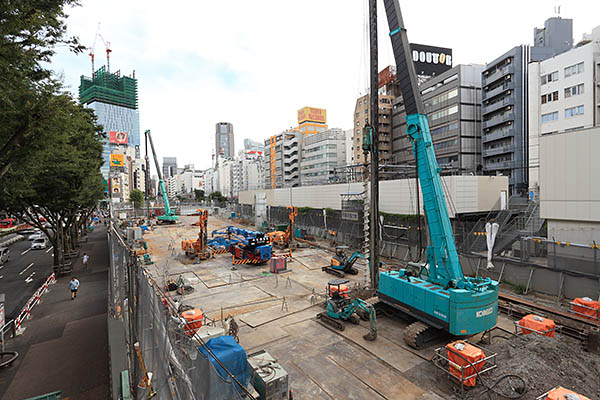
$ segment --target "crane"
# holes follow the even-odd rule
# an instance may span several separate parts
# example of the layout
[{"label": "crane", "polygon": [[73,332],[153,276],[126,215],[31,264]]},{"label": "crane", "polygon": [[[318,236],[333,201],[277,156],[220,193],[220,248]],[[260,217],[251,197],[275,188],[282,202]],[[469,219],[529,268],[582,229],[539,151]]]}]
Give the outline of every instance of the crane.
[{"label": "crane", "polygon": [[107,57],[107,72],[110,72],[110,54],[112,50],[109,42],[104,39],[100,32],[100,24],[99,22],[96,33],[92,45],[89,49],[90,50],[89,55],[91,59],[92,69],[92,78],[94,77],[95,69],[94,60],[95,62],[95,45],[98,38],[104,43]]},{"label": "crane", "polygon": [[426,250],[426,263],[409,263],[406,267],[393,271],[379,271],[378,297],[380,301],[414,317],[416,321],[404,330],[404,339],[411,347],[420,348],[429,340],[435,337],[438,330],[443,330],[457,336],[473,335],[490,329],[495,326],[498,312],[498,283],[488,278],[473,278],[464,276],[458,255],[447,207],[438,164],[435,155],[427,118],[417,83],[417,79],[411,55],[407,33],[398,0],[384,0],[399,83],[407,115],[407,134],[412,143],[423,200],[423,205],[429,233],[429,244]]},{"label": "crane", "polygon": [[177,222],[178,218],[174,211],[170,208],[169,200],[167,195],[163,178],[160,168],[158,160],[153,143],[151,134],[149,130],[145,130],[145,138],[149,141],[154,159],[158,177],[159,179],[159,189],[162,195],[163,200],[164,204],[164,215],[158,216],[159,223],[168,223],[173,224]]}]

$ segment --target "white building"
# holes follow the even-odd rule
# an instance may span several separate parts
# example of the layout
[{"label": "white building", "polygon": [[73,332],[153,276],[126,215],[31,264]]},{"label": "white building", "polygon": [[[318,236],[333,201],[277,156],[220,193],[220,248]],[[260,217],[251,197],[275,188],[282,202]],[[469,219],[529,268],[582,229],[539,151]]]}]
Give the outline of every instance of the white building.
[{"label": "white building", "polygon": [[203,189],[203,172],[195,169],[193,164],[189,164],[184,167],[177,170],[177,174],[166,179],[165,184],[169,198],[173,198],[177,196],[193,197],[194,191]]},{"label": "white building", "polygon": [[346,157],[347,139],[346,132],[337,128],[331,128],[326,131],[309,135],[304,139],[304,143],[301,150],[301,186],[335,183],[336,176],[334,168],[346,165]]},{"label": "white building", "polygon": [[598,83],[600,82],[600,26],[594,29],[591,35],[585,35],[583,40],[573,49],[543,61],[531,63],[529,69],[529,110],[530,114],[529,123],[529,189],[535,195],[540,192],[540,167],[541,153],[540,138],[545,135],[583,129],[598,126],[600,119],[600,92]]},{"label": "white building", "polygon": [[301,151],[304,134],[293,130],[288,130],[273,136],[265,140],[264,175],[264,187],[269,189],[273,188],[292,187],[300,185]]},{"label": "white building", "polygon": [[353,129],[349,129],[351,130],[346,130],[344,131],[346,139],[346,161],[345,161],[347,165],[350,165],[354,163],[353,141],[353,137],[354,133]]}]

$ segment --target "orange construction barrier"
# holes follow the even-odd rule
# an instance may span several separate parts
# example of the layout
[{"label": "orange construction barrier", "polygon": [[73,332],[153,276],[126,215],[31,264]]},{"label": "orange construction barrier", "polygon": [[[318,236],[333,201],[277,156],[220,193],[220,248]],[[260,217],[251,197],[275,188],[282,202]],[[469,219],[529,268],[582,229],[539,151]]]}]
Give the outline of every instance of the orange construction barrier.
[{"label": "orange construction barrier", "polygon": [[[485,355],[482,350],[464,341],[459,340],[446,345],[448,359],[452,362],[449,367],[449,372],[460,380],[466,386],[474,387],[476,383],[476,368],[477,372],[482,370],[485,363]],[[474,370],[466,360],[475,366]],[[463,368],[460,368],[452,364],[453,363]],[[461,358],[458,354],[462,356]]]},{"label": "orange construction barrier", "polygon": [[185,332],[190,335],[194,335],[198,329],[202,327],[203,323],[203,318],[204,316],[202,310],[198,309],[192,309],[181,313],[181,317],[187,322],[184,328]]},{"label": "orange construction barrier", "polygon": [[545,400],[564,400],[570,398],[564,395],[568,395],[566,394],[576,395],[579,400],[592,400],[589,398],[581,395],[577,393],[567,389],[561,387],[557,387],[549,392],[545,398]]},{"label": "orange construction barrier", "polygon": [[588,298],[575,298],[573,302],[573,310],[574,312],[582,315],[587,318],[600,319],[600,302],[592,300]]},{"label": "orange construction barrier", "polygon": [[522,318],[519,322],[523,335],[529,334],[534,332],[546,336],[551,337],[555,337],[555,330],[556,326],[554,321],[549,319],[538,316],[533,314],[529,314]]}]

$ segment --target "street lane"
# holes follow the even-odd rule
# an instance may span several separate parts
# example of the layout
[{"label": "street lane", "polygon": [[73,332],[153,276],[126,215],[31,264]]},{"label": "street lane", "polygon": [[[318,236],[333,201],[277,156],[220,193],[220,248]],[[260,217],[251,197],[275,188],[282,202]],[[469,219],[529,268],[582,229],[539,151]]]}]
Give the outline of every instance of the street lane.
[{"label": "street lane", "polygon": [[7,321],[16,317],[27,301],[52,272],[52,268],[53,256],[52,251],[40,250],[31,250],[31,242],[26,239],[15,243],[9,247],[10,251],[10,260],[4,264],[0,271],[0,293],[4,293],[6,297],[5,309]]}]

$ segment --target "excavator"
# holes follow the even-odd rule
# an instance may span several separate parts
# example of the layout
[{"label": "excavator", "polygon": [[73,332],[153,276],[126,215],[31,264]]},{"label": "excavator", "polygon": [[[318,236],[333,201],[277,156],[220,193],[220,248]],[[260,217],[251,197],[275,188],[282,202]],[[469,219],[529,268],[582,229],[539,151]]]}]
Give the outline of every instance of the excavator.
[{"label": "excavator", "polygon": [[317,318],[320,323],[330,326],[338,330],[342,331],[346,328],[342,321],[347,321],[353,324],[359,325],[359,318],[370,321],[370,332],[363,336],[366,340],[371,341],[375,340],[377,336],[376,315],[374,307],[365,301],[359,298],[351,300],[347,284],[350,280],[336,279],[328,282],[327,290],[328,298],[326,304],[326,311],[317,315]]},{"label": "excavator", "polygon": [[160,167],[151,136],[150,130],[145,131],[146,142],[146,146],[149,140],[156,167],[157,173],[159,180],[159,189],[162,195],[163,200],[164,204],[164,214],[157,217],[159,224],[163,223],[170,224],[174,224],[178,222],[178,217],[172,209],[171,209],[163,178]]},{"label": "excavator", "polygon": [[212,255],[207,243],[207,230],[208,210],[199,210],[199,219],[198,224],[199,228],[198,239],[194,240],[184,240],[181,242],[182,250],[185,252],[186,256],[193,259],[197,257],[201,260],[205,260],[211,257]]},{"label": "excavator", "polygon": [[290,247],[293,239],[293,227],[295,218],[298,214],[298,209],[295,207],[288,206],[288,210],[289,224],[285,232],[283,231],[278,231],[268,232],[267,235],[270,239],[271,244],[276,246],[282,249]]},{"label": "excavator", "polygon": [[345,278],[345,274],[357,275],[359,271],[353,266],[358,258],[368,259],[368,257],[359,252],[355,252],[349,257],[346,256],[345,251],[349,246],[337,246],[335,256],[331,260],[330,265],[322,267],[322,271],[324,271],[330,274],[335,275],[341,278]]},{"label": "excavator", "polygon": [[498,283],[488,278],[464,276],[457,251],[440,174],[441,170],[437,163],[427,117],[419,89],[406,29],[398,0],[384,0],[397,71],[397,77],[406,110],[407,134],[411,142],[423,199],[423,204],[429,235],[429,244],[426,249],[426,260],[422,263],[411,263],[403,268],[379,272],[379,284],[377,290],[379,301],[413,317],[415,321],[404,330],[404,339],[411,347],[420,348],[444,331],[456,336],[473,335],[493,328],[496,324],[498,308]]}]

